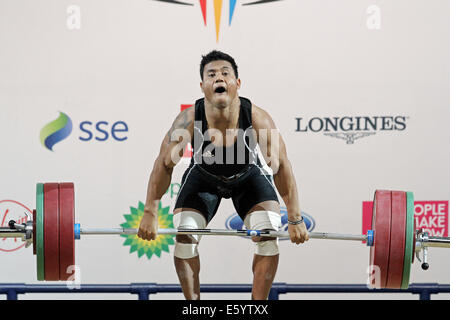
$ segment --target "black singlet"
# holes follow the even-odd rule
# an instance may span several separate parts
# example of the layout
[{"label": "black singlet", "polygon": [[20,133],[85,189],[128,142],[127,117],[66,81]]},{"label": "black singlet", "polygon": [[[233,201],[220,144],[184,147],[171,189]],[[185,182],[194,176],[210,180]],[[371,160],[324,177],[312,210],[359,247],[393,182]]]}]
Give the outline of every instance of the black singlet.
[{"label": "black singlet", "polygon": [[[195,102],[195,113],[194,134],[191,142],[194,147],[194,153],[190,165],[183,175],[180,188],[174,209],[183,208],[190,208],[200,211],[208,223],[215,216],[222,198],[231,198],[236,211],[243,221],[251,208],[260,202],[273,201],[279,202],[275,188],[272,175],[264,170],[258,157],[256,138],[253,131],[251,114],[252,106],[250,100],[240,97],[241,102],[239,113],[239,129],[236,142],[231,147],[217,147],[212,144],[207,133],[208,126],[206,118],[204,100],[200,99]],[[222,163],[210,163],[209,160],[217,160],[215,156],[222,152]],[[241,163],[236,162],[239,158],[237,153],[241,149]],[[231,163],[226,163],[227,157],[231,154],[229,158]]]},{"label": "black singlet", "polygon": [[197,100],[195,104],[195,114],[194,133],[192,143],[194,150],[191,165],[196,164],[209,173],[216,176],[231,177],[236,175],[248,169],[250,164],[259,164],[256,148],[256,139],[253,133],[252,120],[252,104],[250,100],[246,98],[240,97],[240,108],[239,113],[237,138],[234,144],[228,147],[222,146],[215,146],[212,142],[208,130],[209,126],[206,118],[204,98]]}]

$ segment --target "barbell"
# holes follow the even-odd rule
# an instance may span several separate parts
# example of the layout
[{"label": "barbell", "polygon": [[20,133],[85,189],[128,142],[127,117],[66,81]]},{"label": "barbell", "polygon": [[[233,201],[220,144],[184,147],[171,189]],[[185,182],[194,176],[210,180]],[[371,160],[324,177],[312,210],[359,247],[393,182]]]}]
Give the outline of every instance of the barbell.
[{"label": "barbell", "polygon": [[[369,261],[369,276],[368,283],[370,287],[375,288],[408,289],[409,284],[411,265],[414,261],[414,252],[419,258],[419,253],[423,251],[423,269],[428,269],[427,256],[428,247],[450,247],[450,237],[431,237],[426,231],[415,229],[414,210],[414,197],[412,192],[381,190],[377,190],[374,195],[374,200],[371,229],[364,235],[316,232],[309,232],[310,239],[323,239],[365,241],[370,248]],[[0,237],[19,238],[26,242],[26,248],[32,245],[36,260],[37,280],[55,281],[73,279],[75,271],[75,240],[81,239],[81,235],[107,235],[116,234],[137,235],[138,230],[131,228],[81,228],[80,224],[75,223],[75,195],[73,183],[36,183],[36,208],[33,212],[32,220],[22,224],[10,221],[8,227],[0,227]],[[284,238],[290,238],[287,231],[258,230],[189,229],[188,229],[158,229],[158,235],[210,235],[233,236],[262,236]]]}]

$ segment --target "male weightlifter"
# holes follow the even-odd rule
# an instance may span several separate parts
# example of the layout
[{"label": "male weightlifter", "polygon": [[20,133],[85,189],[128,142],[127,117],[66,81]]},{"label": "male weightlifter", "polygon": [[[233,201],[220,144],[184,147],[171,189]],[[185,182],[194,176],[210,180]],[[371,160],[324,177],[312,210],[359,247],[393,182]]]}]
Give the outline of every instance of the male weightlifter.
[{"label": "male weightlifter", "polygon": [[[213,51],[202,57],[200,68],[200,87],[205,97],[197,100],[194,107],[186,109],[177,116],[162,143],[149,180],[144,214],[139,227],[138,236],[143,239],[153,240],[157,237],[159,201],[170,185],[173,169],[181,157],[185,146],[190,141],[194,147],[192,161],[183,176],[182,182],[175,206],[173,219],[175,228],[204,229],[216,213],[222,198],[231,198],[237,212],[243,220],[247,229],[260,230],[266,229],[278,230],[281,225],[279,203],[274,183],[287,207],[290,239],[294,243],[299,244],[310,239],[300,212],[297,188],[291,165],[287,157],[285,145],[269,114],[238,94],[241,84],[236,63],[232,57],[220,51]],[[174,262],[185,299],[200,299],[199,273],[200,265],[198,246],[201,236],[177,235],[174,253]],[[269,237],[254,237],[255,251],[253,262],[253,277],[252,299],[267,299],[277,269],[279,258],[278,239]],[[272,173],[264,168],[262,160],[270,167]]]}]

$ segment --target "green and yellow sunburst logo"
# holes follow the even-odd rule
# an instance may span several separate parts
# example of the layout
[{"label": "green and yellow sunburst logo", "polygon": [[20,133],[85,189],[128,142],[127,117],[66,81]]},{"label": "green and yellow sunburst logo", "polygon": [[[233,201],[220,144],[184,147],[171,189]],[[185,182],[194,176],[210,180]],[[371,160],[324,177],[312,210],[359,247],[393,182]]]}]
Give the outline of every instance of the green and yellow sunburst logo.
[{"label": "green and yellow sunburst logo", "polygon": [[[162,251],[169,252],[169,245],[174,245],[174,235],[158,235],[156,239],[152,241],[141,240],[137,235],[120,235],[123,237],[127,238],[123,245],[126,246],[130,246],[130,253],[137,252],[139,259],[145,254],[150,259],[154,253],[156,255],[160,258]],[[139,228],[139,225],[144,213],[144,204],[140,201],[137,208],[130,207],[131,214],[124,215],[126,222],[120,225],[124,228]],[[169,213],[169,207],[162,207],[160,201],[158,211],[158,220],[159,228],[174,228],[173,223],[173,215]]]}]

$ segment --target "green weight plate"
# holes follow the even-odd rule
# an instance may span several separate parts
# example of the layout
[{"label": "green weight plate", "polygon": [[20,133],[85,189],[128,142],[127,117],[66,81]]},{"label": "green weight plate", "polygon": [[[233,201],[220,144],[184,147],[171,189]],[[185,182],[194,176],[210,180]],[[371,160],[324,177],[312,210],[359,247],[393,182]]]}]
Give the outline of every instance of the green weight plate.
[{"label": "green weight plate", "polygon": [[36,246],[37,268],[37,279],[42,282],[45,278],[44,251],[44,190],[42,183],[37,183],[36,188]]},{"label": "green weight plate", "polygon": [[414,241],[414,232],[415,234],[414,225],[414,211],[415,213],[414,204],[414,196],[412,192],[407,192],[406,195],[407,209],[406,234],[404,262],[403,276],[402,279],[401,289],[406,289],[409,287],[410,273],[413,256],[414,252],[413,253]]}]

